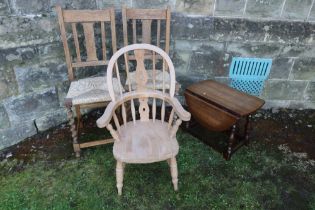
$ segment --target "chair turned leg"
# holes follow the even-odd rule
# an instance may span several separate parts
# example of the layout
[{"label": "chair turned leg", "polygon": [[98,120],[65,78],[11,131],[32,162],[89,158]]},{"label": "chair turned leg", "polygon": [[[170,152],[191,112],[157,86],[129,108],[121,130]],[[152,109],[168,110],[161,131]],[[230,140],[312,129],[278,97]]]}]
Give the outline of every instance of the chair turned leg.
[{"label": "chair turned leg", "polygon": [[74,123],[74,118],[72,110],[72,107],[71,106],[67,106],[67,116],[69,121],[70,129],[72,134],[73,144],[74,151],[76,155],[76,157],[80,157],[80,147],[77,140],[78,140],[78,137],[76,127]]},{"label": "chair turned leg", "polygon": [[124,163],[120,161],[117,161],[116,168],[116,179],[117,185],[118,195],[122,195],[123,179],[124,167]]},{"label": "chair turned leg", "polygon": [[172,158],[170,158],[168,162],[170,166],[171,175],[172,179],[173,187],[174,185],[174,190],[177,191],[178,189],[178,174],[177,165],[176,158],[174,157]]}]

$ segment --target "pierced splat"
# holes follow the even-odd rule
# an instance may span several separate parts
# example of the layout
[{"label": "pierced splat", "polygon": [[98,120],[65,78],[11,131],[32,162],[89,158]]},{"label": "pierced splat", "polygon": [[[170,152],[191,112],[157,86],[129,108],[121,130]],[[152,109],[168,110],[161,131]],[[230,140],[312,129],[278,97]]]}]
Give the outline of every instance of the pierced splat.
[{"label": "pierced splat", "polygon": [[[148,76],[145,68],[144,61],[144,50],[136,50],[134,51],[136,60],[137,61],[136,76],[137,90],[144,91],[142,90],[146,90],[146,85],[148,80]],[[139,105],[140,120],[143,121],[148,121],[149,119],[149,113],[148,98],[141,98],[140,100],[139,98],[140,107]]]},{"label": "pierced splat", "polygon": [[148,76],[145,68],[144,61],[144,55],[145,51],[143,50],[134,50],[135,56],[137,62],[136,73],[136,78],[137,90],[146,90],[146,85],[148,80]]},{"label": "pierced splat", "polygon": [[86,48],[87,52],[87,61],[97,61],[96,49],[95,42],[94,27],[94,23],[82,23],[85,37]]}]

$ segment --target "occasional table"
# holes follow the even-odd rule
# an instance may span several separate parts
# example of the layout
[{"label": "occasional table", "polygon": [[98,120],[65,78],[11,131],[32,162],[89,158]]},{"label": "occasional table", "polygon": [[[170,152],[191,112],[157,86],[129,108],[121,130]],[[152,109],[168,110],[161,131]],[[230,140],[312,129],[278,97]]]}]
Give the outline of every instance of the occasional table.
[{"label": "occasional table", "polygon": [[[188,108],[195,120],[204,127],[212,131],[225,131],[231,129],[231,132],[229,137],[227,150],[224,153],[224,158],[228,161],[231,157],[232,153],[238,149],[241,146],[249,141],[248,134],[250,118],[250,115],[262,107],[265,101],[261,99],[239,91],[228,86],[212,80],[205,80],[192,85],[186,89],[184,94]],[[241,142],[240,140],[236,145],[235,140],[235,135],[237,123],[241,118],[245,118],[244,131]]]}]

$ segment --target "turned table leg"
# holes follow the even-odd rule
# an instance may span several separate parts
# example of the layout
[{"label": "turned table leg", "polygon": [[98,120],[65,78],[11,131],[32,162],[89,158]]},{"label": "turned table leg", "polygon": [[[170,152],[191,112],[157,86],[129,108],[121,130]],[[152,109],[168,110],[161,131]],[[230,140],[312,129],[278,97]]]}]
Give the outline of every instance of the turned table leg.
[{"label": "turned table leg", "polygon": [[231,133],[229,138],[228,147],[226,154],[224,156],[226,160],[230,160],[232,152],[232,148],[234,143],[235,137],[236,126],[235,123],[232,127]]},{"label": "turned table leg", "polygon": [[70,105],[68,105],[66,106],[67,110],[67,115],[69,122],[71,132],[73,141],[73,146],[76,157],[80,157],[80,147],[78,143],[78,136],[76,128],[74,121],[74,115],[73,117],[72,106]]},{"label": "turned table leg", "polygon": [[250,125],[250,121],[251,115],[248,115],[246,118],[245,126],[244,135],[244,140],[246,145],[250,144],[249,143],[249,135]]}]

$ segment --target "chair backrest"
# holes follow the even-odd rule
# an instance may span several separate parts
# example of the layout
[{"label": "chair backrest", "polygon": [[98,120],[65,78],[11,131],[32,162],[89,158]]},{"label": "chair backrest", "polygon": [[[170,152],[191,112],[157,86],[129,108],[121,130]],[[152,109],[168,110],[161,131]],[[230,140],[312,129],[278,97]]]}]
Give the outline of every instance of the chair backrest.
[{"label": "chair backrest", "polygon": [[[130,44],[143,43],[151,44],[161,48],[169,55],[170,41],[170,25],[171,15],[170,8],[164,9],[136,9],[123,7],[122,10],[123,32],[124,38],[124,47]],[[128,31],[132,31],[132,36],[127,36],[129,35]],[[137,33],[141,30],[141,34]],[[132,24],[128,24],[129,21]],[[164,25],[166,27],[160,27]],[[131,41],[128,40],[131,39]]]},{"label": "chair backrest", "polygon": [[[157,105],[160,101],[156,101],[161,99],[161,121],[165,121],[165,115],[166,103],[164,98],[173,98],[175,91],[175,72],[173,64],[167,53],[158,47],[148,44],[134,44],[122,48],[115,53],[110,60],[107,69],[107,80],[108,90],[112,101],[124,101],[121,105],[122,111],[121,113],[125,123],[127,122],[126,115],[126,109],[124,103],[129,100],[131,105],[130,107],[134,124],[137,119],[135,106],[138,102],[139,106],[138,112],[140,115],[140,121],[148,121],[150,118],[155,122],[157,110]],[[126,93],[121,87],[119,91],[114,87],[113,78],[114,73],[119,82],[123,84],[121,79],[124,74],[128,79],[131,69],[128,65],[133,66],[135,63],[127,59],[127,55],[134,55],[136,62],[135,75],[136,73],[136,87],[132,88],[130,80],[127,83]],[[163,84],[162,90],[159,90],[155,85],[157,78],[156,72],[161,66],[163,74],[162,76]],[[145,61],[150,61],[153,70],[149,73],[145,66]],[[163,61],[160,67],[156,62],[156,56],[161,56]],[[149,116],[149,104],[152,104],[152,118]],[[170,78],[164,78],[167,66]],[[152,57],[146,58],[144,53],[149,51]],[[171,113],[171,119],[174,115],[174,109]],[[151,78],[147,75],[152,73]],[[166,88],[167,84],[168,82],[169,89]],[[170,120],[169,125],[173,124]],[[124,61],[124,64],[118,63]],[[114,113],[114,119],[116,118]],[[125,59],[120,59],[122,57]]]},{"label": "chair backrest", "polygon": [[[113,8],[102,10],[63,10],[60,6],[56,6],[56,10],[58,14],[58,18],[62,40],[64,48],[66,61],[68,69],[68,75],[70,81],[74,80],[74,75],[73,68],[95,66],[107,65],[110,56],[107,55],[111,48],[114,54],[117,51],[116,44],[115,13]],[[106,41],[109,37],[106,33],[106,25],[109,25],[111,33],[110,39],[111,43],[110,49],[107,50]],[[98,48],[97,40],[101,40],[101,49]],[[68,37],[67,30],[72,32],[72,38]],[[74,43],[75,52],[71,51],[69,46],[73,46]],[[80,32],[83,27],[83,33],[77,33]],[[82,43],[83,37],[84,39],[84,43]],[[98,34],[100,38],[96,37]],[[69,44],[70,40],[72,45]],[[71,24],[71,30],[69,29]],[[86,49],[85,53],[83,49]]]},{"label": "chair backrest", "polygon": [[258,96],[261,94],[265,81],[269,75],[272,63],[272,59],[251,58],[233,57],[229,72],[229,76],[231,80],[230,86],[234,88],[252,95]]}]

